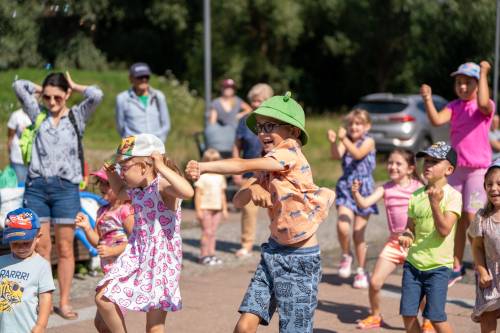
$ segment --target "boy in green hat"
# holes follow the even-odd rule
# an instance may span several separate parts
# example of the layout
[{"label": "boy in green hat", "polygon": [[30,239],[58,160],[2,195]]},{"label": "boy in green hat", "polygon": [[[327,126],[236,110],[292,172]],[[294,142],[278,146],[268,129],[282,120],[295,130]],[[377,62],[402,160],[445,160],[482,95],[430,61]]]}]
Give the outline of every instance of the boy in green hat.
[{"label": "boy in green hat", "polygon": [[313,332],[313,316],[317,303],[318,284],[321,277],[320,251],[315,233],[319,225],[327,216],[335,195],[333,191],[316,186],[313,181],[311,169],[301,150],[302,145],[306,144],[308,140],[303,109],[288,93],[284,96],[275,96],[267,100],[247,118],[247,126],[258,135],[266,154],[263,158],[245,159],[236,158],[210,162],[202,162],[190,161],[186,168],[186,174],[195,181],[202,173],[241,174],[248,172],[256,172],[256,176],[247,181],[233,199],[234,207],[242,207],[251,201],[256,205],[267,208],[271,222],[270,226],[271,234],[268,242],[261,245],[261,261],[249,286],[239,310],[241,315],[234,332],[256,331],[259,324],[268,325],[274,312],[278,308],[280,332]]}]

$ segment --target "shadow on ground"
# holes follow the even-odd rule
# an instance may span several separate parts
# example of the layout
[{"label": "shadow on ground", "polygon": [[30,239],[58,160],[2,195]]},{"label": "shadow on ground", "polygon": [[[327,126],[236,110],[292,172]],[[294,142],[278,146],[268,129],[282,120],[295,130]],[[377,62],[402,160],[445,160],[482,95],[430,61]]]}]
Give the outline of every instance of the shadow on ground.
[{"label": "shadow on ground", "polygon": [[[216,251],[218,251],[233,254],[241,248],[241,244],[238,242],[222,241],[224,240],[217,240],[216,247]],[[199,252],[197,251],[194,253],[190,251],[183,251],[183,259],[194,262],[198,262],[199,256],[198,258]],[[183,238],[183,243],[196,248],[196,249],[200,249],[200,240],[191,238]],[[253,251],[260,251],[260,246],[254,245]]]}]

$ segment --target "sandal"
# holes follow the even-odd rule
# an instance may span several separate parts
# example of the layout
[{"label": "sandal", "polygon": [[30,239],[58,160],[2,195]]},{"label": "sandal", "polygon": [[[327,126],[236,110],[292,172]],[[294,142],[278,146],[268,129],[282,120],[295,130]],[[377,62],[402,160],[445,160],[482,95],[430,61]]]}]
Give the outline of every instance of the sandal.
[{"label": "sandal", "polygon": [[78,319],[78,313],[74,311],[73,310],[71,306],[55,307],[54,305],[54,312],[63,318],[67,320],[74,320]]}]

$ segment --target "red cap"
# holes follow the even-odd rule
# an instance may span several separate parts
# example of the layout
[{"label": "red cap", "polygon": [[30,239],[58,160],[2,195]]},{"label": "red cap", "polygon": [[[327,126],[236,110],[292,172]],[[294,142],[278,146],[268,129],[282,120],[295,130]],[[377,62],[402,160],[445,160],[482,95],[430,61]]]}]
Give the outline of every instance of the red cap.
[{"label": "red cap", "polygon": [[98,170],[90,173],[90,175],[97,177],[107,182],[108,182],[108,177],[104,169],[105,168],[102,168]]},{"label": "red cap", "polygon": [[235,88],[236,85],[233,79],[228,78],[228,79],[223,80],[222,84],[222,88]]}]

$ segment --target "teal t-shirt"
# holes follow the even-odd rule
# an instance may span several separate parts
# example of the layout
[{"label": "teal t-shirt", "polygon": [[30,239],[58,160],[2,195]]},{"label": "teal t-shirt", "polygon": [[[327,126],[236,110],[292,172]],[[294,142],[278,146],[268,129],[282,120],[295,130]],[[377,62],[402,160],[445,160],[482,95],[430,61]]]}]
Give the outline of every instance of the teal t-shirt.
[{"label": "teal t-shirt", "polygon": [[38,253],[27,259],[22,260],[15,257],[11,254],[0,256],[0,333],[21,332],[30,332],[36,323],[38,316],[37,309],[39,301],[39,294],[52,291],[55,289],[50,263],[43,258]]},{"label": "teal t-shirt", "polygon": [[144,107],[145,108],[147,107],[149,98],[149,95],[141,95],[143,96],[138,96],[139,99],[141,103]]},{"label": "teal t-shirt", "polygon": [[[426,192],[426,188],[422,187],[413,193],[409,200],[408,213],[408,217],[412,219],[415,229],[415,239],[408,252],[407,261],[413,266],[419,270],[424,271],[434,269],[440,267],[453,267],[454,242],[456,223],[449,234],[445,237],[441,236],[436,229],[428,196]],[[441,212],[451,212],[460,217],[462,208],[462,200],[461,193],[456,190],[447,183],[443,188],[444,196],[440,203]]]}]

